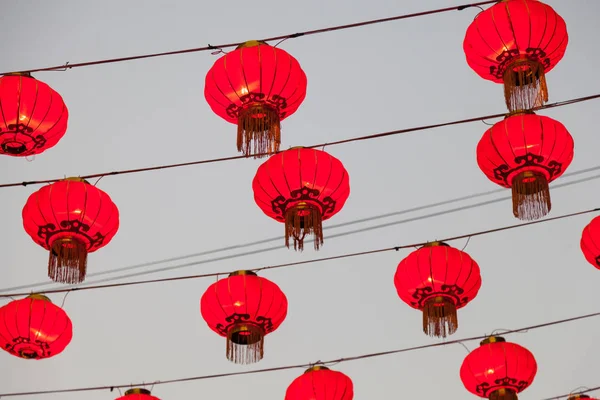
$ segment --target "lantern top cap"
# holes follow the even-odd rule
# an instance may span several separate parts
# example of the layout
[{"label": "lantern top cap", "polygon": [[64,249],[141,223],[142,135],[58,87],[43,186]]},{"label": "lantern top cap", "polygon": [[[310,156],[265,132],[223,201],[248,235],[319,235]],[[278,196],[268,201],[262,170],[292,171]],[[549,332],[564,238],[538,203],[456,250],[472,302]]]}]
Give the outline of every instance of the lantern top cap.
[{"label": "lantern top cap", "polygon": [[443,246],[450,247],[449,245],[444,242],[440,241],[431,241],[433,242],[428,242],[423,245],[422,248],[428,247],[432,247]]},{"label": "lantern top cap", "polygon": [[26,77],[33,78],[30,72],[25,71],[23,72],[13,72],[2,75],[4,76],[22,76]]},{"label": "lantern top cap", "polygon": [[512,112],[506,114],[504,118],[505,120],[509,118],[517,116],[530,115],[536,115],[534,111],[532,110],[516,110]]},{"label": "lantern top cap", "polygon": [[590,397],[588,395],[584,394],[575,394],[570,396],[569,396],[567,400],[575,400],[586,399],[590,399]]},{"label": "lantern top cap", "polygon": [[488,337],[480,342],[481,347],[482,346],[491,343],[500,343],[505,342],[507,341],[503,338],[504,337],[491,335],[491,336]]},{"label": "lantern top cap", "polygon": [[235,271],[229,274],[229,277],[236,276],[246,276],[244,275],[252,276],[256,276],[258,275],[254,272],[249,270],[237,270],[239,271]]},{"label": "lantern top cap", "polygon": [[309,373],[314,371],[325,370],[329,370],[329,368],[325,366],[321,365],[316,365],[307,369],[304,373]]},{"label": "lantern top cap", "polygon": [[130,389],[125,392],[125,396],[136,394],[140,394],[151,395],[151,393],[149,390],[141,388],[134,388]]},{"label": "lantern top cap", "polygon": [[37,293],[33,293],[26,297],[36,300],[39,300],[46,301],[51,303],[51,300],[46,296],[42,294]]},{"label": "lantern top cap", "polygon": [[88,184],[90,183],[86,180],[80,177],[68,177],[61,180],[64,181],[69,181],[82,182]]},{"label": "lantern top cap", "polygon": [[268,45],[265,41],[253,40],[249,40],[237,46],[236,49],[246,48],[251,47],[255,47],[260,45],[264,45],[268,46]]}]

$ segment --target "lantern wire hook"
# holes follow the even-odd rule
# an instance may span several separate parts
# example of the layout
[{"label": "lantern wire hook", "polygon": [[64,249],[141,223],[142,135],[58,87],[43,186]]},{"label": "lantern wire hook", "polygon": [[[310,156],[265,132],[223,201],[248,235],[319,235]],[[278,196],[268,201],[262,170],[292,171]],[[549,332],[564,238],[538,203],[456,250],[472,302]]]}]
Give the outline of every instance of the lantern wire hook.
[{"label": "lantern wire hook", "polygon": [[484,120],[482,118],[481,122],[484,123],[484,124],[489,126],[493,126],[495,124],[489,123],[488,123]]},{"label": "lantern wire hook", "polygon": [[585,386],[581,386],[574,389],[569,393],[570,395],[578,393],[581,393],[583,390],[588,391],[590,390],[590,388]]},{"label": "lantern wire hook", "polygon": [[461,250],[462,251],[466,250],[465,249],[468,245],[471,239],[471,236],[468,236],[467,240],[465,244]]},{"label": "lantern wire hook", "polygon": [[221,48],[213,46],[210,44],[208,44],[208,48],[210,49],[214,49],[216,51],[211,52],[211,55],[217,55],[222,53],[223,54],[227,54],[229,53],[225,51]]},{"label": "lantern wire hook", "polygon": [[62,68],[58,69],[49,70],[49,71],[54,72],[63,72],[68,71],[66,70],[73,68],[69,66],[70,61],[67,61]]},{"label": "lantern wire hook", "polygon": [[289,37],[286,37],[282,39],[273,46],[274,47],[276,47],[283,42],[289,39],[291,37],[287,36]]},{"label": "lantern wire hook", "polygon": [[471,352],[469,348],[462,342],[461,343],[460,341],[456,343],[460,344],[467,352],[468,353],[470,353]]},{"label": "lantern wire hook", "polygon": [[35,155],[31,155],[33,156],[25,156],[25,160],[28,162],[32,162],[35,161]]},{"label": "lantern wire hook", "polygon": [[63,308],[67,297],[71,291],[67,291],[64,296],[61,304],[61,308]]},{"label": "lantern wire hook", "polygon": [[96,186],[100,180],[105,176],[103,175],[99,177],[96,181],[93,186]]},{"label": "lantern wire hook", "polygon": [[493,330],[490,336],[493,336],[499,333],[502,333],[499,331],[503,331],[506,333],[526,333],[530,330],[526,329],[516,330],[503,329],[500,328]]}]

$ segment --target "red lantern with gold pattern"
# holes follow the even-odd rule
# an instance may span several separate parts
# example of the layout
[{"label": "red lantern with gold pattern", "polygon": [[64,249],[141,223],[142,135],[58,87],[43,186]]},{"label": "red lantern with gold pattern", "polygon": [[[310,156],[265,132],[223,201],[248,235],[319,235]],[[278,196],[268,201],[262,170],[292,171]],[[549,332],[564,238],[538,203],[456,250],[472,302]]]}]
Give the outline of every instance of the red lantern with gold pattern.
[{"label": "red lantern with gold pattern", "polygon": [[549,184],[564,173],[572,161],[574,154],[574,140],[563,124],[551,118],[530,113],[522,113],[509,116],[494,125],[485,132],[477,147],[477,162],[481,170],[492,182],[507,188],[512,188],[513,214],[518,218],[524,220],[535,220],[547,215],[551,208]]},{"label": "red lantern with gold pattern", "polygon": [[354,395],[353,388],[353,384],[350,378],[341,372],[331,370],[323,366],[314,366],[306,370],[304,374],[298,377],[291,383],[286,392],[285,400],[352,400]]},{"label": "red lantern with gold pattern", "polygon": [[229,122],[238,125],[237,148],[247,156],[253,154],[258,157],[279,151],[280,141],[280,122],[294,113],[305,99],[307,87],[307,79],[297,60],[285,51],[261,41],[249,41],[242,44],[235,50],[219,58],[208,72],[205,82],[205,97],[214,113]]},{"label": "red lantern with gold pattern", "polygon": [[531,385],[537,372],[537,364],[532,352],[517,344],[506,342],[504,338],[497,336],[491,336],[481,342],[480,347],[470,352],[463,362],[460,371],[460,377],[466,389],[474,395],[492,400],[519,400],[517,395]]},{"label": "red lantern with gold pattern", "polygon": [[504,83],[506,104],[511,112],[528,110],[541,105],[548,100],[548,94],[545,76],[564,56],[568,42],[568,36],[565,20],[555,12],[553,8],[537,0],[502,0],[486,10],[478,14],[467,30],[463,45],[468,65],[482,78],[498,83]]},{"label": "red lantern with gold pattern", "polygon": [[53,304],[48,297],[38,294],[31,294],[26,298],[12,301],[0,308],[0,321],[4,321],[0,325],[0,347],[11,354],[24,359],[43,359],[55,356],[62,352],[72,340],[72,325],[71,321],[63,309]]},{"label": "red lantern with gold pattern", "polygon": [[599,270],[600,268],[600,216],[596,217],[584,228],[580,242],[580,247],[587,261]]},{"label": "red lantern with gold pattern", "polygon": [[306,235],[311,233],[315,236],[314,247],[318,250],[323,241],[322,221],[329,219],[341,210],[350,194],[349,179],[348,173],[340,161],[326,152],[307,148],[297,147],[282,152],[272,156],[259,167],[253,181],[254,198],[257,204],[267,216],[285,224],[285,243],[289,248],[289,239],[293,238],[295,249],[303,250],[303,242]]},{"label": "red lantern with gold pattern", "polygon": [[57,282],[73,284],[82,282],[85,278],[87,266],[87,254],[106,246],[113,238],[119,228],[119,213],[117,207],[106,193],[81,178],[68,178],[43,187],[29,197],[22,211],[23,223],[25,230],[37,244],[49,251],[48,277]]},{"label": "red lantern with gold pattern", "polygon": [[126,391],[124,395],[115,400],[160,400],[158,397],[152,396],[150,391],[146,389],[140,388],[133,388]]},{"label": "red lantern with gold pattern", "polygon": [[68,111],[60,95],[46,84],[33,78],[29,73],[13,73],[0,77],[0,111],[2,118],[0,118],[0,154],[21,157],[39,154],[56,145],[66,132],[68,120]]},{"label": "red lantern with gold pattern", "polygon": [[210,286],[203,295],[200,302],[201,314],[210,328],[220,335],[227,338],[226,345],[226,355],[228,360],[238,364],[249,364],[257,362],[263,358],[264,350],[264,337],[278,328],[284,320],[287,314],[288,304],[286,296],[276,284],[249,271],[240,270],[230,274],[228,278],[220,280]]},{"label": "red lantern with gold pattern", "polygon": [[457,309],[464,307],[475,298],[481,286],[480,267],[469,255],[442,242],[432,242],[411,253],[399,263],[394,279],[394,283],[399,297],[408,305],[423,312],[423,332],[431,336],[445,337],[454,333],[458,327]]}]

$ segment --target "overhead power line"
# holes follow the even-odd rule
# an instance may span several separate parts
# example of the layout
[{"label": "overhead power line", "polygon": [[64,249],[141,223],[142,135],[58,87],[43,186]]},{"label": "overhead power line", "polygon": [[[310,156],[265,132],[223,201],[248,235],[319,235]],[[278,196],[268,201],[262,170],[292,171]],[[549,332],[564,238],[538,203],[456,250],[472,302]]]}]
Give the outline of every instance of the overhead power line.
[{"label": "overhead power line", "polygon": [[[43,291],[44,294],[60,293],[121,287],[155,283],[179,281],[211,277],[226,276],[232,271],[227,272],[222,272],[182,276],[156,279],[127,282],[122,282],[102,285],[84,286],[80,287],[55,289]],[[401,249],[413,248],[425,245],[427,242],[420,242],[410,244],[384,248],[352,253],[345,253],[340,255],[286,263],[249,269],[255,272],[267,270],[277,269],[308,264],[342,259],[393,251],[398,251]],[[557,220],[564,219],[600,211],[600,207],[586,210],[545,219],[518,224],[460,235],[438,240],[446,242],[494,233]],[[12,298],[30,295],[29,291],[20,293],[0,294],[0,298]]]},{"label": "overhead power line", "polygon": [[[271,372],[303,368],[307,368],[313,365],[309,363],[283,366],[235,372],[206,375],[142,383],[96,386],[73,388],[22,392],[4,393],[0,394],[0,398],[9,397],[40,395],[63,393],[85,392],[120,389],[150,385],[160,385],[212,379]],[[436,347],[441,347],[473,341],[485,339],[488,335],[477,336],[405,348],[384,351],[340,358],[318,363],[327,365],[373,358],[416,351]],[[523,333],[529,331],[600,316],[600,312],[590,314],[577,316],[565,319],[553,321],[512,330],[508,330],[502,333],[503,336],[518,333]],[[589,392],[597,389],[588,389]]]},{"label": "overhead power line", "polygon": [[[495,114],[441,123],[384,132],[363,136],[339,140],[334,142],[322,143],[303,147],[310,148],[321,148],[323,147],[380,138],[407,133],[432,129],[441,127],[464,124],[489,119],[504,117],[506,113]],[[98,173],[81,176],[80,177],[84,179],[89,179],[107,176],[121,175],[182,167],[189,166],[222,162],[254,157],[254,155],[247,156],[242,155],[233,156],[179,163],[132,169]],[[559,107],[567,105],[574,104],[600,98],[600,94],[596,94],[588,96],[581,97],[559,102],[547,104],[534,109],[535,111],[539,110]],[[55,178],[53,179],[37,180],[0,184],[0,188],[45,184],[58,181],[64,178]],[[269,155],[266,153],[259,153],[258,156],[263,155]]]},{"label": "overhead power line", "polygon": [[[402,15],[341,25],[277,36],[261,39],[262,41],[267,42],[278,40],[283,40],[318,34],[354,28],[412,18],[453,11],[460,11],[467,8],[496,3],[498,0],[489,0],[466,4]],[[58,66],[37,68],[33,69],[18,71],[17,72],[65,71],[69,69],[97,65],[124,62],[152,58],[216,50],[235,47],[243,43],[243,42],[214,45],[207,44],[207,46],[173,51],[132,56],[75,63],[68,63]],[[0,75],[7,74],[10,72],[0,73]]]}]

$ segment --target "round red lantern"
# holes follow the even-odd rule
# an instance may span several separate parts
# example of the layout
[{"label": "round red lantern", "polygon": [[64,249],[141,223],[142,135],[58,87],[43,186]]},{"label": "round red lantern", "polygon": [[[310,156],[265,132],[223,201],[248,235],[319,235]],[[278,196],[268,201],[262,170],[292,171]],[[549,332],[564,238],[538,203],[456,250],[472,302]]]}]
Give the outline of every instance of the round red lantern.
[{"label": "round red lantern", "polygon": [[585,394],[574,394],[576,395],[572,395],[566,400],[581,400],[585,399],[594,400],[598,400],[593,398],[592,398]]},{"label": "round red lantern", "polygon": [[0,121],[0,154],[22,157],[41,153],[57,144],[67,131],[68,111],[60,95],[46,84],[33,78],[29,73],[13,73],[0,77],[0,110],[2,117]]},{"label": "round red lantern", "polygon": [[0,308],[0,321],[4,321],[0,326],[0,344],[1,348],[13,355],[25,359],[42,359],[52,357],[62,352],[72,340],[72,325],[71,321],[63,309],[53,304],[46,296],[39,294],[32,294],[23,299],[15,300]]},{"label": "round red lantern", "polygon": [[461,380],[468,391],[480,397],[492,400],[518,400],[517,394],[529,387],[534,380],[537,370],[537,364],[532,352],[517,344],[507,342],[500,336],[491,336],[481,342],[480,347],[470,352],[463,362],[460,371]]},{"label": "round red lantern", "polygon": [[303,250],[303,242],[306,234],[315,234],[314,245],[317,250],[323,242],[322,221],[327,220],[340,211],[344,205],[350,193],[349,178],[347,171],[338,159],[323,151],[301,147],[297,147],[279,153],[271,157],[259,167],[253,181],[254,198],[257,204],[267,216],[285,224],[285,243],[289,248],[289,239],[293,238],[295,250]]},{"label": "round red lantern", "polygon": [[572,161],[574,153],[573,139],[563,124],[551,118],[530,113],[522,113],[508,116],[502,121],[497,123],[485,132],[477,147],[477,161],[480,168],[491,181],[506,188],[512,188],[513,210],[515,217],[524,220],[535,220],[547,215],[551,208],[549,184],[564,173]]},{"label": "round red lantern", "polygon": [[297,60],[285,51],[261,41],[252,40],[239,45],[237,49],[219,58],[208,72],[205,82],[205,97],[213,112],[225,120],[238,126],[237,149],[247,155],[254,154],[256,158],[279,151],[280,141],[280,122],[294,113],[305,99],[307,87],[307,79]]},{"label": "round red lantern", "polygon": [[482,78],[498,83],[504,83],[506,103],[510,111],[527,110],[543,104],[548,98],[545,76],[564,56],[569,41],[565,21],[549,6],[537,0],[502,0],[486,10],[478,14],[467,30],[463,45],[468,65]]},{"label": "round red lantern", "polygon": [[152,396],[150,391],[146,389],[140,388],[133,388],[126,391],[124,395],[115,400],[160,400],[158,397]]},{"label": "round red lantern", "polygon": [[580,242],[580,247],[587,261],[599,270],[600,268],[600,216],[596,217],[584,228]]},{"label": "round red lantern", "polygon": [[423,312],[423,332],[431,336],[445,337],[454,333],[458,327],[457,309],[464,307],[475,298],[481,286],[480,267],[469,255],[442,242],[429,242],[419,249],[411,253],[399,263],[394,279],[394,283],[399,297],[408,305]]},{"label": "round red lantern", "polygon": [[25,230],[37,244],[49,251],[48,277],[57,282],[73,284],[82,282],[85,278],[87,266],[87,254],[106,246],[117,232],[119,225],[119,210],[106,193],[81,178],[68,178],[43,187],[29,197],[22,211],[23,223]]},{"label": "round red lantern", "polygon": [[278,328],[284,320],[287,314],[288,305],[287,298],[276,284],[249,271],[240,270],[230,274],[228,278],[220,280],[210,286],[203,295],[200,302],[201,314],[210,328],[220,335],[227,338],[226,345],[226,355],[228,360],[238,364],[249,364],[257,362],[263,358],[264,350],[264,337]]},{"label": "round red lantern", "polygon": [[314,366],[306,370],[304,374],[298,377],[291,383],[286,392],[285,400],[352,400],[354,395],[353,390],[353,384],[350,378],[341,372],[331,370],[323,366]]}]

